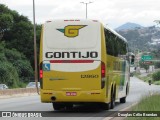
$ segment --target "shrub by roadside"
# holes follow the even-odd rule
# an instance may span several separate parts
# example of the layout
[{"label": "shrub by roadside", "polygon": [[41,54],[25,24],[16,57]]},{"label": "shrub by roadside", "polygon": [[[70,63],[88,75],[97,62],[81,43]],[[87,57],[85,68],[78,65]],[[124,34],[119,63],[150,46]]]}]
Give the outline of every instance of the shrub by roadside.
[{"label": "shrub by roadside", "polygon": [[160,71],[158,71],[152,74],[153,81],[160,81]]},{"label": "shrub by roadside", "polygon": [[158,71],[154,73],[150,73],[146,76],[141,76],[140,74],[136,74],[135,72],[135,76],[142,80],[143,80],[143,81],[148,83],[149,80],[151,80],[151,83],[156,85],[160,85],[160,71]]}]

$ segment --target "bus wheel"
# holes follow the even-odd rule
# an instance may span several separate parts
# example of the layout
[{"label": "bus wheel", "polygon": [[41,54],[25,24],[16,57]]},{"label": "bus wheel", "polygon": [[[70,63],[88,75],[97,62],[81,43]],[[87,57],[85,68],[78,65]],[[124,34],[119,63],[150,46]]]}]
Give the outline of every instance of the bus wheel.
[{"label": "bus wheel", "polygon": [[[126,97],[123,97],[124,98],[120,98],[120,103],[126,103]],[[128,95],[129,89],[128,85],[127,83],[126,92],[126,96]]]},{"label": "bus wheel", "polygon": [[110,108],[110,103],[100,103],[101,108],[104,110],[109,110]]},{"label": "bus wheel", "polygon": [[126,103],[126,97],[122,97],[124,98],[120,98],[120,103]]},{"label": "bus wheel", "polygon": [[115,106],[115,95],[113,91],[111,93],[111,107],[109,108],[113,109]]},{"label": "bus wheel", "polygon": [[60,103],[57,103],[53,102],[52,104],[53,106],[54,111],[55,110],[59,110],[65,107],[64,104]]}]

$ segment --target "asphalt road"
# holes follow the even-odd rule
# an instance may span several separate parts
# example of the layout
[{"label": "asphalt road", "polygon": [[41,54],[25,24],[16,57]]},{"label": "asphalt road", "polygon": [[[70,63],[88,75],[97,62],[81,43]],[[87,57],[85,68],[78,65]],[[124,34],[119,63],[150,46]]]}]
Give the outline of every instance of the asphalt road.
[{"label": "asphalt road", "polygon": [[[80,120],[78,119],[89,120],[91,119],[98,120],[104,119],[104,117],[108,116],[111,114],[113,114],[114,113],[109,111],[118,111],[127,107],[139,101],[139,100],[147,95],[150,95],[154,93],[159,92],[160,94],[160,86],[154,85],[149,86],[148,83],[145,83],[138,79],[134,77],[131,77],[130,86],[130,92],[127,98],[127,102],[124,104],[120,104],[118,100],[116,103],[116,105],[114,109],[107,111],[106,109],[105,111],[100,109],[98,106],[89,105],[85,106],[77,106],[72,109],[73,110],[65,111],[54,111],[51,103],[41,103],[40,100],[40,96],[36,95],[34,96],[20,97],[5,99],[0,99],[0,111],[22,111],[20,112],[27,111],[46,111],[44,112],[54,115],[52,116],[56,116],[53,118],[59,120],[66,119],[64,120],[69,119],[67,120],[73,119]],[[46,118],[42,118],[45,119],[54,119],[50,117]],[[18,119],[16,118],[15,118],[16,120]]]}]

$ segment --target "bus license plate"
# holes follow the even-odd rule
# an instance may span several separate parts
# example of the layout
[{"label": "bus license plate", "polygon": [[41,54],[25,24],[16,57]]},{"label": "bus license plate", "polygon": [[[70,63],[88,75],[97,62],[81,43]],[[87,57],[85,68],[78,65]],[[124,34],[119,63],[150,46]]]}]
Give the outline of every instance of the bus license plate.
[{"label": "bus license plate", "polygon": [[77,93],[75,92],[66,92],[66,96],[77,96]]}]

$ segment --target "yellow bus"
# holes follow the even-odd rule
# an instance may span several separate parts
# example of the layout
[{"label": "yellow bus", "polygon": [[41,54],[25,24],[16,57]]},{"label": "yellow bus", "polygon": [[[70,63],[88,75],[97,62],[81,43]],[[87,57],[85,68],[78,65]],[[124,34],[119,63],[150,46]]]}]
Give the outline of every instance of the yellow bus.
[{"label": "yellow bus", "polygon": [[115,105],[115,100],[119,99],[121,103],[125,103],[129,90],[129,68],[128,45],[126,39],[124,38],[114,31],[106,27],[106,29],[99,21],[93,20],[56,20],[54,21],[50,21],[43,24],[41,36],[40,47],[40,70],[39,70],[41,90],[40,92],[41,98],[41,102],[46,103],[52,103],[54,110],[57,110],[71,108],[76,104],[83,103],[90,103],[99,104],[102,109],[113,109]]}]

